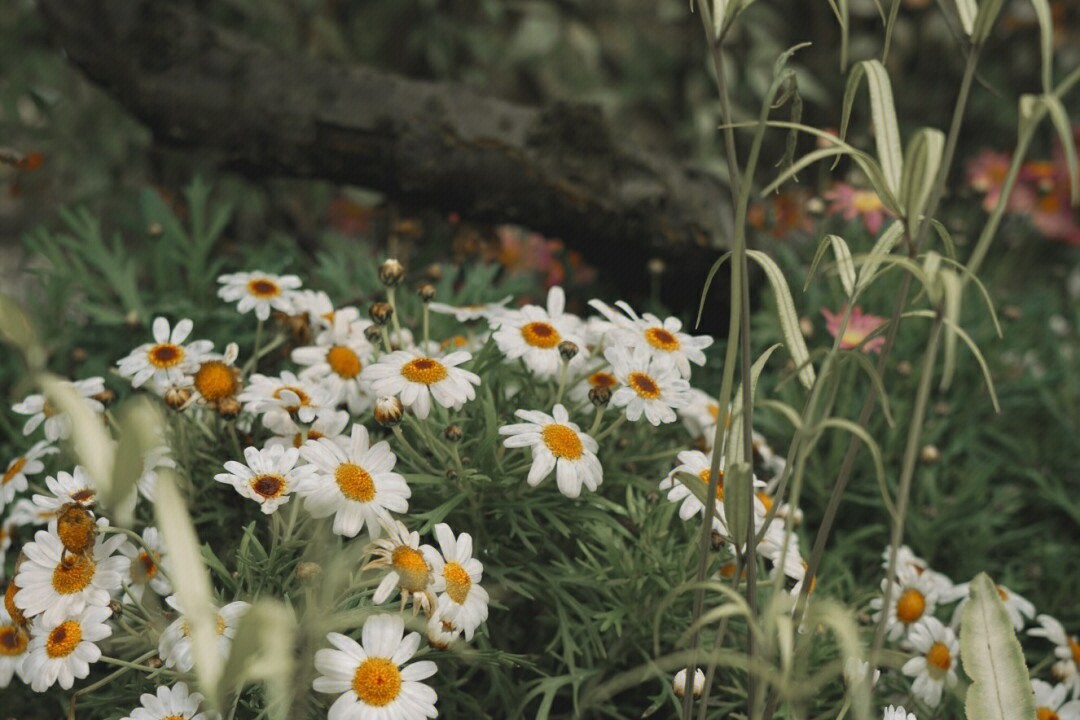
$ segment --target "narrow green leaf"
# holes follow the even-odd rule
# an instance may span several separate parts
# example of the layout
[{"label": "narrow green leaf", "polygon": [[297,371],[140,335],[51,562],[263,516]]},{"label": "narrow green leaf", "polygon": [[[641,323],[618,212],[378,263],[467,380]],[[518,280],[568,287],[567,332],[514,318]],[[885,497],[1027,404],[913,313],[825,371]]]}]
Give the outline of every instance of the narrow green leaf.
[{"label": "narrow green leaf", "polygon": [[111,516],[117,525],[130,526],[137,494],[136,483],[144,469],[144,459],[150,451],[162,445],[164,420],[157,406],[145,396],[137,396],[125,402],[116,412],[119,428],[119,439],[110,487],[101,499],[105,507],[113,509]]},{"label": "narrow green leaf", "polygon": [[833,250],[837,264],[837,271],[846,295],[850,298],[853,294],[855,289],[856,277],[855,269],[850,250],[843,238],[837,235],[831,234],[826,236]]},{"label": "narrow green leaf", "polygon": [[884,231],[864,260],[855,291],[860,292],[870,285],[883,259],[890,254],[903,235],[903,227],[901,223],[895,221]]},{"label": "narrow green leaf", "polygon": [[779,318],[784,339],[789,353],[799,368],[798,375],[800,382],[809,389],[815,381],[815,369],[809,361],[809,352],[801,331],[791,292],[781,270],[769,256],[760,251],[748,250],[747,255],[761,266],[769,280],[776,298]]},{"label": "narrow green leaf", "polygon": [[936,129],[924,128],[919,130],[909,143],[904,163],[899,200],[904,210],[904,216],[911,227],[911,236],[918,236],[919,226],[922,221],[922,214],[940,169],[945,142],[945,135]]},{"label": "narrow green leaf", "polygon": [[725,520],[731,535],[737,545],[742,546],[748,533],[751,520],[750,496],[752,492],[752,482],[753,474],[751,466],[745,461],[729,462],[724,475],[724,496],[723,509]]},{"label": "narrow green leaf", "polygon": [[[732,405],[732,423],[728,438],[727,446],[729,450],[726,457],[736,460],[745,459],[743,449],[744,442],[743,437],[743,430],[744,424],[740,419],[743,411],[742,384],[739,383]],[[765,350],[751,366],[750,386],[751,396],[750,408],[754,406],[754,399],[757,384],[764,367],[775,350],[782,346],[777,343]]]},{"label": "narrow green leaf", "polygon": [[989,37],[1000,13],[1004,0],[981,0],[978,6],[978,11],[973,30],[971,34],[973,43],[977,45],[982,45]]},{"label": "narrow green leaf", "polygon": [[861,426],[847,419],[834,417],[822,420],[819,424],[820,429],[833,428],[843,430],[854,435],[866,445],[871,454],[874,464],[877,478],[887,510],[894,519],[898,516],[895,506],[888,492],[884,468],[883,457],[879,446],[870,434]]},{"label": "narrow green leaf", "polygon": [[68,414],[72,422],[71,444],[79,462],[86,470],[98,495],[104,499],[111,497],[112,475],[115,458],[114,444],[104,423],[70,383],[51,374],[43,373],[38,377],[38,382],[49,402],[61,412]]},{"label": "narrow green leaf", "polygon": [[29,369],[33,372],[44,367],[46,356],[32,323],[19,304],[10,296],[0,293],[0,338],[20,350]]},{"label": "narrow green leaf", "polygon": [[975,21],[979,10],[976,4],[975,0],[956,0],[957,11],[964,31],[969,37],[973,35],[975,27]]},{"label": "narrow green leaf", "polygon": [[1080,161],[1078,157],[1071,123],[1067,112],[1060,98],[1053,94],[1048,93],[1043,98],[1043,102],[1057,131],[1065,156],[1069,178],[1070,188],[1070,200],[1074,207],[1080,204]]},{"label": "narrow green leaf", "polygon": [[[946,321],[946,328],[959,327],[961,304],[961,283],[958,275],[950,269],[943,269],[938,272],[943,291],[944,305],[943,311]],[[950,387],[955,372],[956,362],[956,333],[951,331],[945,333],[944,344],[944,359],[940,389],[946,390]]]},{"label": "narrow green leaf", "polygon": [[888,192],[895,198],[899,194],[903,159],[898,125],[890,81],[884,66],[877,60],[861,61],[854,66],[849,77],[843,102],[841,129],[841,139],[845,138],[853,104],[863,78],[866,78],[870,94],[871,117],[880,164]]},{"label": "narrow green leaf", "polygon": [[970,598],[963,611],[960,630],[961,658],[965,672],[972,680],[965,699],[966,720],[1036,720],[1036,710],[1030,678],[1021,647],[996,586],[985,573],[981,573],[970,583]]},{"label": "narrow green leaf", "polygon": [[1052,14],[1047,0],[1031,0],[1039,24],[1041,59],[1041,74],[1044,94],[1050,95],[1053,91],[1052,78],[1052,68],[1054,43]]},{"label": "narrow green leaf", "polygon": [[[996,412],[1000,414],[1001,410],[990,370],[983,355],[975,342],[960,326],[953,324],[946,318],[943,322],[964,342],[975,357],[983,374],[986,385]],[[901,317],[905,318],[912,317],[917,317],[933,319],[937,316],[933,310],[915,310],[904,313]]]},{"label": "narrow green leaf", "polygon": [[725,261],[731,257],[732,252],[728,251],[715,261],[708,274],[703,287],[697,315],[695,322],[695,327],[699,326],[707,295],[716,274]]},{"label": "narrow green leaf", "polygon": [[220,686],[224,692],[239,692],[243,685],[252,681],[263,681],[267,697],[267,706],[270,717],[286,720],[293,699],[290,690],[295,671],[294,652],[296,621],[289,609],[280,601],[263,599],[255,602],[240,620],[222,675]]}]

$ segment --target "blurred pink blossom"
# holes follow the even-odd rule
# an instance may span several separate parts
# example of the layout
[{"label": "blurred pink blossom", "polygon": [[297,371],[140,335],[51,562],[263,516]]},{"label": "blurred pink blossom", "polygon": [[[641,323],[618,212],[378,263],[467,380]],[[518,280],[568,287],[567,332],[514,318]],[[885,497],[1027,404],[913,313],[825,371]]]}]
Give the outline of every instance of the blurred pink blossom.
[{"label": "blurred pink blossom", "polygon": [[[859,307],[855,306],[852,310],[850,318],[844,333],[840,340],[840,349],[850,349],[860,346],[864,352],[880,352],[885,342],[885,337],[877,337],[862,343],[871,333],[885,322],[886,318],[863,313]],[[821,312],[826,320],[827,331],[835,338],[839,331],[846,308],[846,303],[838,313],[833,313],[822,307]]]},{"label": "blurred pink blossom", "polygon": [[831,203],[826,212],[830,214],[841,213],[844,219],[849,221],[859,217],[869,232],[876,235],[880,231],[886,217],[892,214],[885,206],[873,190],[859,189],[845,183],[836,182],[831,189],[823,193],[823,197]]}]

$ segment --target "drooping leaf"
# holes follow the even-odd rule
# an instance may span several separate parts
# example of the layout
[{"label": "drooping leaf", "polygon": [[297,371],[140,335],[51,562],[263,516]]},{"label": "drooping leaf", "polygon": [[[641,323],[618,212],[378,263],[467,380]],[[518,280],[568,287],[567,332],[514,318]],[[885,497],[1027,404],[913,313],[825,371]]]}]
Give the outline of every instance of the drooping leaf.
[{"label": "drooping leaf", "polygon": [[917,238],[923,213],[940,169],[945,143],[945,135],[936,129],[922,128],[909,142],[903,168],[903,173],[899,200],[904,210],[904,216],[912,228],[911,235]]},{"label": "drooping leaf", "polygon": [[876,60],[861,61],[853,67],[849,77],[843,101],[841,129],[841,138],[845,138],[853,104],[863,78],[867,80],[870,96],[871,117],[880,164],[888,191],[894,198],[899,195],[903,162],[899,130],[891,86],[887,72],[882,64]]},{"label": "drooping leaf", "polygon": [[808,349],[801,331],[791,292],[781,270],[769,256],[760,251],[748,250],[746,255],[759,264],[766,273],[776,298],[780,324],[786,347],[795,363],[799,367],[798,376],[801,383],[808,388],[812,386],[816,376],[814,368],[810,361]]}]

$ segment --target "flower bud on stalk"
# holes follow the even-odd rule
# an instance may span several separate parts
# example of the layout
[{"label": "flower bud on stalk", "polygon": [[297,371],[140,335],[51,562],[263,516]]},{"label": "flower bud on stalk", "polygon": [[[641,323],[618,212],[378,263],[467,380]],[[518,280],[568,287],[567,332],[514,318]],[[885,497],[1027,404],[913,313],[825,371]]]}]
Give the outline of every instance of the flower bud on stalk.
[{"label": "flower bud on stalk", "polygon": [[371,305],[369,312],[370,317],[376,326],[383,327],[389,322],[394,313],[393,307],[389,303],[383,302],[377,302]]},{"label": "flower bud on stalk", "polygon": [[446,427],[444,431],[444,437],[448,440],[455,443],[460,441],[463,436],[463,428],[457,424],[451,424]]},{"label": "flower bud on stalk", "polygon": [[404,409],[401,401],[396,397],[384,397],[378,399],[375,404],[373,412],[374,417],[378,423],[384,427],[393,427],[397,425],[402,421]]},{"label": "flower bud on stalk", "polygon": [[576,343],[569,341],[561,341],[558,346],[558,350],[563,361],[569,363],[579,352],[579,348]]},{"label": "flower bud on stalk", "polygon": [[612,393],[610,388],[605,386],[597,386],[590,388],[588,393],[588,397],[593,406],[599,408],[607,406],[610,401]]},{"label": "flower bud on stalk", "polygon": [[401,283],[405,276],[405,267],[395,258],[389,258],[379,267],[378,274],[379,278],[385,287],[395,287]]},{"label": "flower bud on stalk", "polygon": [[436,288],[431,283],[424,283],[417,288],[417,293],[420,298],[425,304],[434,299],[436,292]]}]

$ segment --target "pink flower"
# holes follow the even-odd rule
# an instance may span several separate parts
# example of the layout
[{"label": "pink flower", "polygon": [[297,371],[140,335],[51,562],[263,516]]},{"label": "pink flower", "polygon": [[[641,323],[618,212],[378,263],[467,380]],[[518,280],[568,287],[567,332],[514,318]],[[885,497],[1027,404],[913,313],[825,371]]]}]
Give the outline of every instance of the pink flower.
[{"label": "pink flower", "polygon": [[[859,307],[855,306],[852,310],[848,323],[839,345],[841,349],[850,349],[860,346],[864,352],[880,352],[885,342],[885,337],[876,337],[863,343],[865,339],[876,329],[886,322],[886,318],[863,313]],[[839,331],[846,308],[846,303],[836,315],[825,308],[820,309],[825,318],[828,332],[835,338]]]},{"label": "pink flower", "polygon": [[869,232],[876,235],[880,231],[886,216],[892,214],[885,206],[876,193],[871,190],[858,189],[846,183],[836,182],[832,188],[824,193],[823,197],[830,202],[827,213],[842,213],[844,219],[849,221],[859,217]]}]

